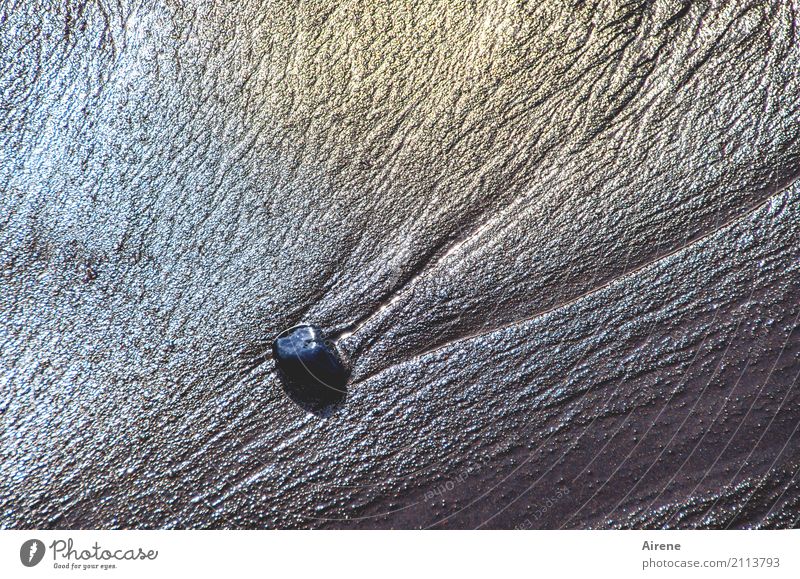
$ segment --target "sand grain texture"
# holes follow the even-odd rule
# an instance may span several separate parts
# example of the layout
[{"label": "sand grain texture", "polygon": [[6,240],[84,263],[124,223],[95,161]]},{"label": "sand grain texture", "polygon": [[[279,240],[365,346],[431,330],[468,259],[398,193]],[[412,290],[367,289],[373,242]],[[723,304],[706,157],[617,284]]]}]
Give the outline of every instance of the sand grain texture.
[{"label": "sand grain texture", "polygon": [[[800,182],[800,59],[795,2],[422,2],[390,8],[370,2],[220,2],[144,3],[3,1],[0,14],[0,145],[0,526],[7,528],[160,528],[453,527],[458,528],[797,527],[800,514],[800,392]],[[284,395],[268,352],[275,334],[303,321],[340,336],[354,369],[345,407],[327,420],[306,413]]]}]

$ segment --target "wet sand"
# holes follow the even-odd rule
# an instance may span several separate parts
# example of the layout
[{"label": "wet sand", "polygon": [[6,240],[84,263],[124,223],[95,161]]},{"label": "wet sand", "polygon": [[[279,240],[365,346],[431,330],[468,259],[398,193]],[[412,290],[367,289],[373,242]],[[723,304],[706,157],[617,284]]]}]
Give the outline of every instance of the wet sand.
[{"label": "wet sand", "polygon": [[[799,526],[800,316],[800,93],[794,3],[600,3],[416,3],[404,9],[349,2],[298,6],[247,1],[147,8],[99,3],[54,12],[31,2],[5,10],[0,40],[11,60],[0,79],[0,528],[782,528]],[[315,324],[336,340],[352,368],[345,401],[328,417],[311,414],[286,395],[270,352],[276,334],[299,323]]]}]

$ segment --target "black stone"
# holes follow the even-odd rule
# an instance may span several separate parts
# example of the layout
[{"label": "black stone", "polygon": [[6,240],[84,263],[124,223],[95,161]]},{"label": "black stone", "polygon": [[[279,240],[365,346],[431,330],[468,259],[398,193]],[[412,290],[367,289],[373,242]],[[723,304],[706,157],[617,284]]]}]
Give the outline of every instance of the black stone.
[{"label": "black stone", "polygon": [[280,376],[283,387],[289,397],[304,409],[320,416],[327,416],[344,401],[349,371],[334,344],[326,338],[318,327],[311,325],[301,325],[290,328],[279,334],[272,345],[273,357]]}]

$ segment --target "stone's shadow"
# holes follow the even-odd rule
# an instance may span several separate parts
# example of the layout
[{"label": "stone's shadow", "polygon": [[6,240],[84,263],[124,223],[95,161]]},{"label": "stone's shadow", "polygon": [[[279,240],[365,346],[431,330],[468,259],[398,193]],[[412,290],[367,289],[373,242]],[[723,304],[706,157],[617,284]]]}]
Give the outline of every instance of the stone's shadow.
[{"label": "stone's shadow", "polygon": [[326,339],[321,330],[314,325],[299,325],[281,332],[272,344],[272,351],[281,384],[288,397],[305,410],[326,419],[343,405],[347,392],[346,386],[349,376],[349,370],[333,342]]}]

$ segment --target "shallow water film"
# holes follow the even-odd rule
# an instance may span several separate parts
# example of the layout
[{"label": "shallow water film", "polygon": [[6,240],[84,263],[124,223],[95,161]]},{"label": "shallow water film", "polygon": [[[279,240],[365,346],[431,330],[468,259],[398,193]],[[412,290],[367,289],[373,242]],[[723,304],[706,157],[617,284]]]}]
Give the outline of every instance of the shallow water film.
[{"label": "shallow water film", "polygon": [[[800,329],[800,54],[797,1],[608,1],[336,2],[195,1],[154,3],[9,1],[0,3],[0,226],[0,528],[786,528],[800,525]],[[277,335],[299,324],[314,324],[347,366],[346,395],[320,407],[282,379],[272,348]]]}]

